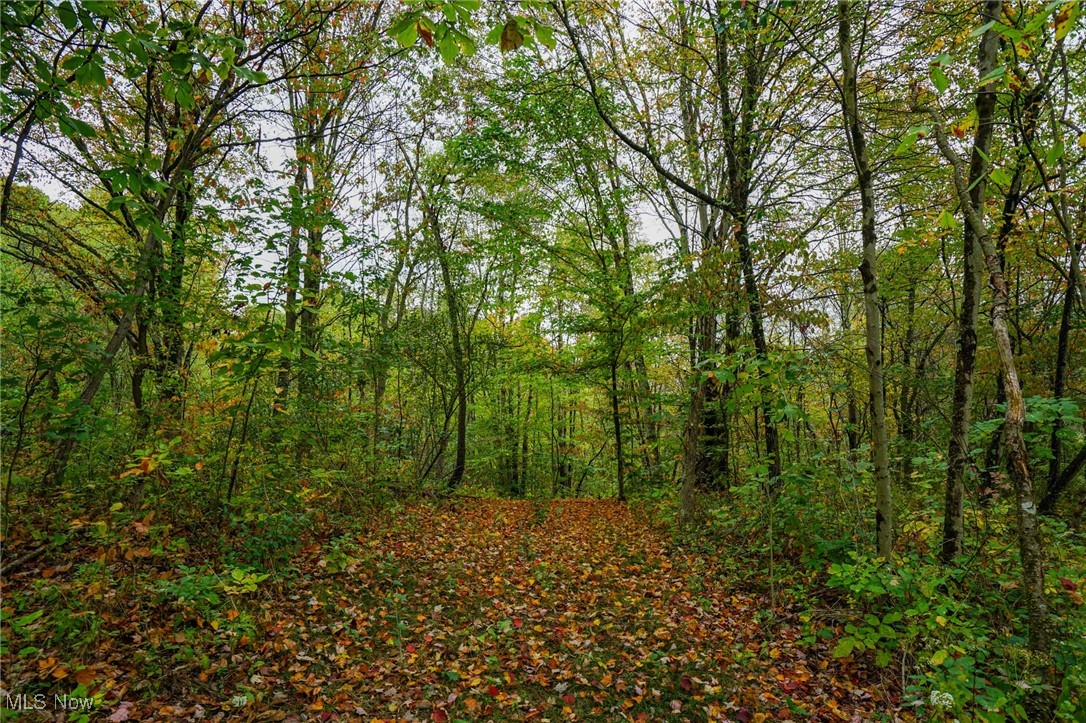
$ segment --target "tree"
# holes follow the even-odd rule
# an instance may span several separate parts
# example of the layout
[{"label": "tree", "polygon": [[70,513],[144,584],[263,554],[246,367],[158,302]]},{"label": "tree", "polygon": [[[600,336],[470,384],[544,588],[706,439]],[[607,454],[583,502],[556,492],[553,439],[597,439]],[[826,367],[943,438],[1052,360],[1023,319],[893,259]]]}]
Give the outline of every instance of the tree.
[{"label": "tree", "polygon": [[839,37],[842,71],[842,79],[839,87],[850,153],[855,165],[861,201],[861,231],[863,242],[863,258],[860,268],[863,284],[866,348],[871,419],[871,437],[877,493],[876,510],[876,529],[878,552],[883,558],[891,558],[894,537],[893,508],[889,467],[883,365],[881,315],[878,303],[877,268],[877,241],[875,194],[872,179],[872,165],[861,121],[857,89],[857,65],[852,53],[850,6],[847,0],[840,0],[838,5]]}]

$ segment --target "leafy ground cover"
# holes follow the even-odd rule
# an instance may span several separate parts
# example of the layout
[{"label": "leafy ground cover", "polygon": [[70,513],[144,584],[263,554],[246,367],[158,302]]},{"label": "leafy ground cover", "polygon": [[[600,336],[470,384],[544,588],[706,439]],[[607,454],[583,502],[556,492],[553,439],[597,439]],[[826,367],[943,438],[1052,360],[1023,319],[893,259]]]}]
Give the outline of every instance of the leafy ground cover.
[{"label": "leafy ground cover", "polygon": [[817,636],[800,618],[804,606],[733,588],[718,557],[686,548],[629,505],[598,501],[541,502],[459,499],[408,506],[369,527],[311,539],[302,531],[288,573],[272,577],[240,565],[223,569],[191,564],[195,551],[146,519],[129,519],[115,509],[116,522],[89,525],[93,534],[114,530],[108,546],[88,547],[62,565],[44,555],[11,575],[4,605],[4,690],[95,697],[94,719],[319,720],[865,720],[897,716],[894,693],[875,669],[832,653],[836,635]]}]

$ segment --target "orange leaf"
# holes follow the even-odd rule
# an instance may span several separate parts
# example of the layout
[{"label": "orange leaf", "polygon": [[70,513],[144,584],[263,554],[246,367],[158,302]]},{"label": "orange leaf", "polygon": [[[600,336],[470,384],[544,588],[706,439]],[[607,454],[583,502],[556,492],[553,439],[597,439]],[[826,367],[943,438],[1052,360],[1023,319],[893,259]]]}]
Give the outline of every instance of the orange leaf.
[{"label": "orange leaf", "polygon": [[420,23],[417,23],[416,27],[419,37],[421,37],[428,47],[433,47],[434,43],[433,37],[431,31]]}]

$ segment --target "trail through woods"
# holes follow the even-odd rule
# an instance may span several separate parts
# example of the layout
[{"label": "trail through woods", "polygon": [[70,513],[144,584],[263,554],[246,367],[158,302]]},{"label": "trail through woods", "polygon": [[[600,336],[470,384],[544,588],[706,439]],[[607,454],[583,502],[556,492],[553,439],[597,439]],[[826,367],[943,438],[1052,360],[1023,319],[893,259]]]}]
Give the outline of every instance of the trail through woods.
[{"label": "trail through woods", "polygon": [[[816,653],[799,648],[800,623],[796,615],[783,614],[770,629],[755,621],[755,613],[768,607],[768,599],[738,594],[717,582],[727,577],[711,561],[676,548],[623,504],[592,501],[540,503],[495,500],[463,502],[446,508],[418,507],[381,537],[365,541],[365,552],[340,599],[318,602],[304,616],[311,625],[344,626],[338,634],[310,635],[310,656],[326,657],[335,646],[334,667],[321,675],[310,672],[293,687],[302,694],[336,679],[344,686],[329,706],[357,705],[358,711],[381,718],[393,713],[437,720],[487,719],[676,720],[763,720],[765,715],[781,719],[869,717],[873,698],[823,648]],[[276,624],[287,631],[299,621],[291,610]],[[272,640],[271,648],[285,647],[286,639]],[[353,644],[351,627],[362,634]]]},{"label": "trail through woods", "polygon": [[[5,655],[5,689],[70,691],[76,683],[97,699],[97,712],[111,720],[642,721],[870,720],[881,712],[893,716],[892,695],[875,683],[884,677],[849,660],[834,660],[823,637],[807,636],[799,607],[780,604],[773,612],[769,597],[736,592],[717,560],[686,550],[628,505],[584,499],[545,503],[461,498],[444,503],[411,506],[370,525],[371,533],[344,533],[308,543],[279,582],[232,578],[219,605],[197,610],[198,584],[127,544],[136,554],[99,557],[140,581],[107,592],[81,587],[70,566],[53,568],[47,556],[14,576],[20,587],[46,578],[73,598],[102,595],[97,612],[79,613],[100,624],[98,643],[91,648],[51,647],[29,657]],[[137,522],[129,532],[136,537],[145,529]]]},{"label": "trail through woods", "polygon": [[[127,612],[101,618],[116,634],[85,658],[86,670],[52,659],[54,667],[106,689],[101,711],[116,720],[158,719],[301,720],[734,720],[869,720],[889,706],[885,689],[864,689],[881,677],[849,660],[833,660],[826,642],[804,643],[800,611],[783,604],[770,616],[770,598],[729,590],[728,575],[713,559],[684,550],[625,504],[597,501],[534,502],[470,499],[410,507],[381,523],[372,534],[352,535],[349,543],[310,544],[297,561],[298,580],[282,585],[265,584],[224,614],[227,619],[250,614],[256,623],[252,635],[225,634],[206,620],[167,616],[169,609],[131,600]],[[219,636],[200,662],[171,664],[148,686],[147,649],[217,631]],[[16,677],[57,677],[56,668],[16,673]]]}]

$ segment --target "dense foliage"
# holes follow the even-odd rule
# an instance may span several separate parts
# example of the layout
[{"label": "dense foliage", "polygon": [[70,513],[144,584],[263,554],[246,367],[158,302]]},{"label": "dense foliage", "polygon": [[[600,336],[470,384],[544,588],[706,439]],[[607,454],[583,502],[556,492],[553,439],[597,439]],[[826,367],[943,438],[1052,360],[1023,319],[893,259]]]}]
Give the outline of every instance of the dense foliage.
[{"label": "dense foliage", "polygon": [[[1082,720],[1086,706],[1086,482],[1086,203],[1086,34],[1082,3],[1005,0],[935,3],[674,0],[360,3],[352,0],[8,1],[0,4],[4,181],[0,214],[5,693],[84,696],[113,717],[201,717],[250,705],[273,716],[351,715],[416,719],[735,719],[878,716],[943,720]],[[277,698],[280,683],[304,697]]]}]

